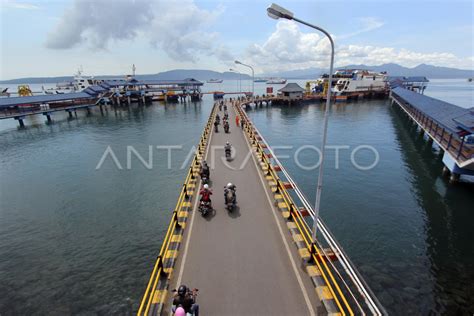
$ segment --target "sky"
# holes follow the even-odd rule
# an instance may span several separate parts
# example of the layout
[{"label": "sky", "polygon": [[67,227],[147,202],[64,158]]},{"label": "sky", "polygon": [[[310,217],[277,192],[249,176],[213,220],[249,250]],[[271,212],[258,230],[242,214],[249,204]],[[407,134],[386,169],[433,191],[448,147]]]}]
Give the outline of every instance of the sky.
[{"label": "sky", "polygon": [[[136,65],[137,73],[148,74],[175,69],[204,69],[223,71],[235,68],[234,59],[254,66],[256,74],[310,68],[327,68],[329,64],[330,44],[323,34],[293,21],[269,19],[265,11],[272,1],[252,0],[235,1],[159,0],[0,0],[0,57],[1,63],[0,80],[27,77],[60,76],[73,75],[81,65],[85,75],[118,75],[131,73],[132,64]],[[379,65],[385,63],[395,63],[411,68],[422,63],[464,69],[474,69],[474,0],[397,0],[332,1],[272,0],[293,12],[295,17],[326,29],[334,39],[336,52],[335,61],[336,67],[351,64]]]}]

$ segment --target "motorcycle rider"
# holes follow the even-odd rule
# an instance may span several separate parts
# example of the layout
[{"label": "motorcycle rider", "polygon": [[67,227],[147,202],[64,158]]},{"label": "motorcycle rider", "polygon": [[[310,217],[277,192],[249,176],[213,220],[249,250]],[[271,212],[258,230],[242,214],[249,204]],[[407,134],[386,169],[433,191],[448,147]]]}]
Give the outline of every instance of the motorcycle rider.
[{"label": "motorcycle rider", "polygon": [[204,160],[201,165],[200,175],[202,179],[203,176],[206,176],[209,180],[210,172],[209,167],[206,161]]},{"label": "motorcycle rider", "polygon": [[224,187],[225,204],[228,204],[228,202],[232,202],[227,200],[228,192],[230,191],[232,194],[232,198],[235,203],[236,199],[236,195],[235,190],[236,192],[236,186],[230,182]]},{"label": "motorcycle rider", "polygon": [[229,122],[226,120],[222,121],[224,122],[223,125],[225,131],[228,132],[230,127]]},{"label": "motorcycle rider", "polygon": [[211,202],[210,196],[212,195],[212,191],[209,189],[209,185],[208,184],[204,184],[203,188],[199,193],[201,197],[200,200],[202,202]]},{"label": "motorcycle rider", "polygon": [[199,306],[196,302],[193,293],[188,289],[186,285],[181,285],[178,289],[178,290],[174,297],[172,305],[172,309],[173,313],[176,312],[177,308],[180,306],[186,311],[184,312],[191,314],[195,316],[199,316]]},{"label": "motorcycle rider", "polygon": [[229,156],[231,154],[232,146],[227,140],[224,150],[225,148],[225,152],[226,154],[229,153]]}]

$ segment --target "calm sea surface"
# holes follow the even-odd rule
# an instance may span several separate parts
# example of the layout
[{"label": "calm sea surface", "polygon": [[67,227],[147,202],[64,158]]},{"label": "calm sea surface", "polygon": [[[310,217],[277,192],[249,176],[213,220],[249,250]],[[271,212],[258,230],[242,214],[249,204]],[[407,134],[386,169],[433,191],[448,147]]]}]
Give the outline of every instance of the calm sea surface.
[{"label": "calm sea surface", "polygon": [[[77,119],[69,120],[64,113],[53,114],[54,124],[46,125],[44,116],[28,117],[25,130],[19,130],[15,120],[0,120],[0,315],[130,314],[137,309],[158,251],[187,168],[187,157],[198,140],[213,103],[209,95],[202,102],[170,105],[159,103],[144,107],[131,106],[129,110],[109,108],[102,116],[97,110],[88,117],[79,110]],[[321,215],[386,308],[393,314],[427,314],[431,312],[446,314],[472,314],[474,310],[474,187],[470,178],[455,186],[450,186],[441,174],[442,164],[440,155],[411,126],[403,115],[385,99],[334,105],[331,111],[328,144],[341,147],[337,168],[335,150],[328,150]],[[303,170],[298,164],[308,167],[318,159],[308,145],[320,146],[322,108],[319,103],[293,107],[263,107],[249,110],[249,115],[278,154],[290,157],[280,159],[310,200],[314,201],[317,170]],[[468,108],[474,106],[474,85],[463,80],[432,80],[425,94]],[[127,146],[132,146],[147,160],[151,146],[153,167],[147,170],[136,158],[127,166]],[[206,84],[203,90],[236,91],[239,81],[228,81],[221,84]],[[360,145],[374,147],[380,159],[371,170],[359,170],[351,162],[351,154],[358,165],[366,166],[374,162],[375,154],[367,149],[356,150]],[[97,171],[96,167],[107,148],[113,151],[120,166],[108,158]],[[167,150],[155,146],[179,145],[171,153],[172,160],[168,167]],[[263,94],[267,85],[256,82],[256,92]],[[251,91],[251,82],[242,81],[242,90]],[[42,85],[32,85],[33,90],[40,90]]]}]

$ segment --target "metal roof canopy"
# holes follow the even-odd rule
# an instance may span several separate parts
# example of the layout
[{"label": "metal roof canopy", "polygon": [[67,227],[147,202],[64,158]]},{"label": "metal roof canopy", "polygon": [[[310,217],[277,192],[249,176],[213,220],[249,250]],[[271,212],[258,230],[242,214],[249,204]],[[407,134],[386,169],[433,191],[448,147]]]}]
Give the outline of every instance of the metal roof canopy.
[{"label": "metal roof canopy", "polygon": [[79,92],[77,93],[69,93],[50,95],[27,96],[23,97],[10,97],[0,98],[0,108],[4,108],[17,105],[34,104],[41,104],[60,101],[72,100],[87,99],[91,99],[95,97],[85,92]]},{"label": "metal roof canopy", "polygon": [[[474,115],[472,110],[463,108],[456,105],[423,95],[400,87],[392,89],[392,93],[402,98],[412,106],[431,118],[452,132],[456,133],[464,129],[464,123],[471,124],[471,128],[474,124]],[[461,122],[462,124],[456,123]]]},{"label": "metal roof canopy", "polygon": [[137,81],[115,80],[107,80],[102,84],[110,87],[129,86],[155,85],[163,85],[194,86],[202,86],[204,83],[192,78],[188,78],[183,80],[147,80]]},{"label": "metal roof canopy", "polygon": [[304,92],[305,90],[296,83],[289,83],[282,88],[277,91],[290,93],[293,92]]}]

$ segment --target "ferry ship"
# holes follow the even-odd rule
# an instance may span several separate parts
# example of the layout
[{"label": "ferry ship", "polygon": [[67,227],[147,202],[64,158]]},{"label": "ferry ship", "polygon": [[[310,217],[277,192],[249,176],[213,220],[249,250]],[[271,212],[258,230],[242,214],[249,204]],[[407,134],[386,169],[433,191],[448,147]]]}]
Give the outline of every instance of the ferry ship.
[{"label": "ferry ship", "polygon": [[343,95],[355,93],[374,92],[381,92],[386,90],[387,86],[387,75],[385,72],[379,73],[366,70],[355,69],[351,70],[339,70],[335,72],[334,77],[338,79],[333,87],[333,91],[338,95]]},{"label": "ferry ship", "polygon": [[44,86],[42,91],[46,94],[59,94],[77,92],[81,91],[93,85],[98,84],[102,82],[102,80],[98,80],[91,76],[90,77],[86,77],[82,75],[83,70],[79,69],[75,75],[73,81],[69,82],[65,82],[57,83],[55,88],[44,89]]},{"label": "ferry ship", "polygon": [[272,78],[265,82],[268,84],[284,84],[288,81],[286,79],[276,78]]},{"label": "ferry ship", "polygon": [[221,79],[211,79],[207,80],[207,83],[221,83],[224,81]]}]

